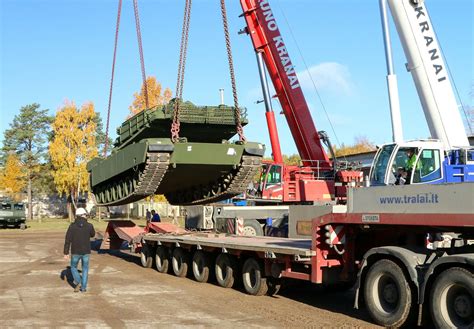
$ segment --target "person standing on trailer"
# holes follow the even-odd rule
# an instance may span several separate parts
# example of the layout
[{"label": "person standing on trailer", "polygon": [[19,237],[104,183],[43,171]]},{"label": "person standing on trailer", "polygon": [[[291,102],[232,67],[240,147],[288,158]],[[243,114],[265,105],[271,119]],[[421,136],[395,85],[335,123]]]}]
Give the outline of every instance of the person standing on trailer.
[{"label": "person standing on trailer", "polygon": [[[95,230],[93,225],[87,222],[87,211],[83,208],[78,208],[75,213],[76,217],[74,222],[70,224],[65,237],[64,252],[64,259],[70,259],[71,272],[74,280],[74,292],[86,292],[88,280],[89,262],[91,250],[90,239],[95,236]],[[79,261],[81,261],[82,275],[79,273],[78,268]]]},{"label": "person standing on trailer", "polygon": [[151,222],[161,222],[161,219],[158,213],[154,210],[151,211],[152,219],[151,217]]}]

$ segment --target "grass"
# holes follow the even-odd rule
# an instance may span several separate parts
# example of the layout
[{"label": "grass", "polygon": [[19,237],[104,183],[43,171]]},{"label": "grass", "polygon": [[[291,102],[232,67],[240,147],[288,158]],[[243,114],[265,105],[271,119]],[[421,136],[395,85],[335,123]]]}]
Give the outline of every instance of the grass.
[{"label": "grass", "polygon": [[[69,219],[47,218],[43,218],[39,220],[37,219],[30,221],[26,222],[27,227],[26,231],[29,232],[47,231],[58,232],[65,232],[70,224]],[[103,220],[91,219],[87,220],[92,224],[93,224],[96,231],[100,231],[104,232],[108,224],[108,221]],[[145,227],[146,223],[146,219],[131,219],[134,223],[141,227]],[[19,231],[19,229],[0,229],[0,234],[3,232],[8,232]],[[166,222],[171,221],[171,218],[163,218],[163,221]],[[179,222],[184,221],[181,217]]]}]

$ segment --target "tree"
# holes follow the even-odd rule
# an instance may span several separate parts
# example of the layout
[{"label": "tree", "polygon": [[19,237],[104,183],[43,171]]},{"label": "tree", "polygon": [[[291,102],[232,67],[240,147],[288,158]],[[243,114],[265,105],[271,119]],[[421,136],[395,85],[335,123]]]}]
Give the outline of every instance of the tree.
[{"label": "tree", "polygon": [[0,172],[0,189],[4,189],[8,196],[9,196],[16,201],[18,201],[22,198],[18,195],[26,185],[26,174],[22,164],[18,156],[12,151],[8,156],[6,161],[5,166]]},{"label": "tree", "polygon": [[49,152],[53,168],[53,176],[56,188],[59,193],[68,197],[68,207],[69,219],[72,220],[75,207],[75,203],[81,195],[88,190],[88,185],[89,177],[86,168],[86,163],[99,154],[96,142],[97,135],[96,124],[96,114],[93,103],[83,104],[80,111],[73,102],[66,102],[63,107],[59,109],[52,125],[54,135],[49,145]]},{"label": "tree", "polygon": [[40,104],[33,103],[25,106],[20,109],[20,113],[14,117],[9,129],[4,132],[3,150],[5,155],[14,152],[18,155],[18,158],[26,174],[28,202],[28,219],[32,220],[32,189],[33,183],[38,176],[39,168],[40,164],[45,162],[47,139],[50,129],[50,124],[53,118],[48,115],[48,109],[40,110]]},{"label": "tree", "polygon": [[[95,112],[96,116],[95,115],[94,121],[96,125],[96,145],[98,149],[99,155],[103,155],[105,144],[106,139],[106,135],[103,128],[103,121],[101,117],[99,112]],[[113,143],[113,139],[107,136],[108,141],[107,142],[109,151],[110,150]]]},{"label": "tree", "polygon": [[337,157],[367,152],[374,151],[375,147],[373,143],[368,140],[367,137],[363,136],[357,136],[355,139],[355,144],[351,145],[346,146],[343,142],[339,148],[335,147],[334,148],[335,153]]},{"label": "tree", "polygon": [[[166,104],[171,100],[172,94],[171,90],[167,87],[162,94],[162,85],[158,82],[154,76],[149,76],[146,80],[147,89],[148,93],[148,98],[149,108]],[[134,99],[132,104],[129,108],[132,116],[146,109],[146,105],[145,90],[143,83],[141,89],[139,93],[134,93]]]}]

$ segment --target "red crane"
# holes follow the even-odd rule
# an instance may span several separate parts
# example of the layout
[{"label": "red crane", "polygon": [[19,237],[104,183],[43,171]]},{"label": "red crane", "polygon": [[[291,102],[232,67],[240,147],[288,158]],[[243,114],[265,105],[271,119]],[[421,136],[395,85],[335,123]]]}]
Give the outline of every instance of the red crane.
[{"label": "red crane", "polygon": [[[330,161],[322,143],[326,144],[332,153],[332,148],[325,133],[317,131],[295,70],[280,32],[268,0],[240,0],[247,27],[242,32],[250,35],[257,57],[266,108],[266,116],[273,154],[273,161],[265,166],[258,193],[263,200],[283,202],[329,202],[338,198],[344,198],[347,183],[362,180],[362,173],[358,171],[336,170],[334,153],[332,155],[333,161]],[[303,166],[285,166],[283,163],[274,113],[271,107],[264,64],[271,79],[302,161]]]}]

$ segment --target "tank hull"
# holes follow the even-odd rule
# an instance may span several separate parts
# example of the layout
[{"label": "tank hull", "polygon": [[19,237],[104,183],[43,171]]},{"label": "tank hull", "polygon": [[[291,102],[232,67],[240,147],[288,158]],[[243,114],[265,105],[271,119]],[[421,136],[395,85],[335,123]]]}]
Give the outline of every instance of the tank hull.
[{"label": "tank hull", "polygon": [[178,205],[201,204],[223,200],[244,192],[256,173],[261,164],[265,148],[262,144],[250,142],[240,143],[208,143],[186,142],[172,143],[170,139],[144,139],[137,143],[129,144],[105,159],[95,159],[88,164],[87,169],[90,174],[90,187],[98,205],[108,206],[125,204],[139,200],[154,194],[164,194],[170,203]]}]

